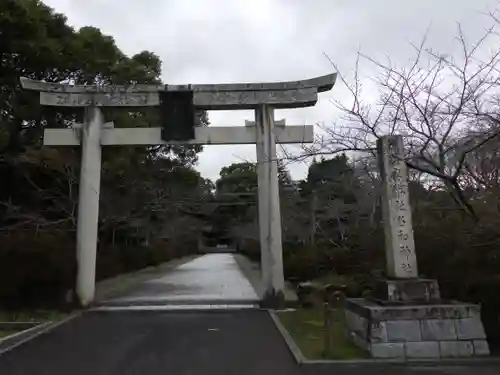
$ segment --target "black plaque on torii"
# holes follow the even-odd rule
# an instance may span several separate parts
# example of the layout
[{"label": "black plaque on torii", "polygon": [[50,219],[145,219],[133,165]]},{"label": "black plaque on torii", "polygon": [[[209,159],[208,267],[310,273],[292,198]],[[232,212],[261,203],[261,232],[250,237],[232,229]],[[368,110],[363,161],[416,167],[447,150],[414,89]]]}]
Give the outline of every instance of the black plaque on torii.
[{"label": "black plaque on torii", "polygon": [[184,91],[159,91],[160,103],[160,107],[162,126],[162,139],[166,141],[180,141],[191,140],[195,138],[195,117],[196,113],[193,101],[193,91],[189,90]]}]

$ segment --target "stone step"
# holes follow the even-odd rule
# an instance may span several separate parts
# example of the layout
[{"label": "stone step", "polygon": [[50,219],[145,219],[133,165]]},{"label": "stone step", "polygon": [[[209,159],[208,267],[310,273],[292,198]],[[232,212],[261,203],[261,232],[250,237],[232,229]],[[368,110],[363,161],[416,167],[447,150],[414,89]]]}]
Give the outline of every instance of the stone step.
[{"label": "stone step", "polygon": [[129,311],[203,311],[238,310],[259,309],[259,304],[168,304],[166,305],[134,305],[112,306],[98,306],[91,309],[90,311],[112,312]]},{"label": "stone step", "polygon": [[138,298],[128,299],[125,298],[121,299],[115,299],[101,302],[95,305],[95,307],[116,307],[147,306],[188,306],[201,305],[208,306],[215,305],[213,306],[222,305],[232,306],[253,305],[259,305],[260,301],[259,299],[199,299],[177,298],[146,298],[142,299]]}]

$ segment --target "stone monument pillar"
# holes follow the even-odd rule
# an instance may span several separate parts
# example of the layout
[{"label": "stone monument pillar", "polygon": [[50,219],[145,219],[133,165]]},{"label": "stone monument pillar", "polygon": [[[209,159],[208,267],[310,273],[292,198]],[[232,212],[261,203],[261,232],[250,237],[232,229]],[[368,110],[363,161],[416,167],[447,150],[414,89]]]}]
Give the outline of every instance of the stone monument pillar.
[{"label": "stone monument pillar", "polygon": [[382,183],[382,207],[385,237],[387,266],[388,277],[405,279],[418,277],[417,265],[412,226],[407,177],[402,138],[398,137],[382,137],[378,143],[378,149],[379,165]]},{"label": "stone monument pillar", "polygon": [[347,299],[346,304],[346,319],[349,336],[359,346],[367,350],[374,358],[385,358],[408,359],[485,356],[490,354],[484,330],[480,317],[480,307],[476,305],[442,300],[437,281],[418,277],[417,260],[413,234],[406,165],[403,158],[404,152],[402,136],[383,136],[378,141],[377,146],[382,186],[382,206],[387,268],[387,279],[378,282],[372,297]]},{"label": "stone monument pillar", "polygon": [[384,136],[377,141],[377,150],[381,182],[382,198],[381,202],[384,227],[387,270],[388,279],[380,282],[375,291],[375,297],[382,302],[418,302],[423,303],[440,300],[439,290],[436,280],[418,279],[418,268],[415,248],[409,195],[407,167],[404,161],[404,149],[402,136]]}]

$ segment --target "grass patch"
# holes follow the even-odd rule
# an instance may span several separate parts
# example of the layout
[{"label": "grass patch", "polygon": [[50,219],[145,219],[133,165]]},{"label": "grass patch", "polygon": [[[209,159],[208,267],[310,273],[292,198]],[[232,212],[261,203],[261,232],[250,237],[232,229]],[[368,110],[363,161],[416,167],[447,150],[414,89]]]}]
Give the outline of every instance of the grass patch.
[{"label": "grass patch", "polygon": [[34,310],[30,311],[0,311],[0,322],[40,322],[53,321],[61,319],[67,315],[67,314],[58,311],[48,310]]},{"label": "grass patch", "polygon": [[332,314],[330,337],[331,342],[330,349],[326,354],[324,351],[324,312],[320,309],[300,309],[293,311],[287,311],[278,313],[278,317],[306,358],[311,360],[316,359],[327,359],[344,360],[365,358],[369,358],[368,353],[354,345],[347,337],[344,314],[342,310],[334,312]]}]

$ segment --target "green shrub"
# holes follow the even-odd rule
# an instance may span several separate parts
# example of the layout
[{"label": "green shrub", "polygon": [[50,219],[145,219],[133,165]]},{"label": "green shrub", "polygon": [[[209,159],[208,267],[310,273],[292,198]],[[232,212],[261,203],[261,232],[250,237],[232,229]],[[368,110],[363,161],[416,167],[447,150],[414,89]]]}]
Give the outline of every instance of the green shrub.
[{"label": "green shrub", "polygon": [[[73,290],[76,277],[76,256],[75,239],[63,232],[51,233],[43,232],[38,235],[34,232],[26,231],[19,231],[0,238],[0,307],[5,308],[57,308],[66,306],[66,295]],[[107,245],[101,242],[98,247],[96,263],[96,281],[151,266],[155,266],[180,256],[196,252],[195,242],[190,240],[176,243],[168,243],[157,239],[148,246],[130,245]]]},{"label": "green shrub", "polygon": [[237,248],[238,252],[245,255],[252,261],[260,263],[261,259],[260,246],[260,241],[252,238],[242,238],[238,243]]},{"label": "green shrub", "polygon": [[71,238],[63,233],[36,233],[24,231],[12,232],[7,236],[1,239],[0,262],[0,301],[3,307],[10,308],[37,306],[41,307],[59,305],[64,303],[66,293],[73,288],[76,267],[74,246]]},{"label": "green shrub", "polygon": [[310,246],[301,246],[297,244],[284,244],[283,258],[285,277],[297,282],[311,280],[329,271],[325,267],[326,254],[324,249]]}]

